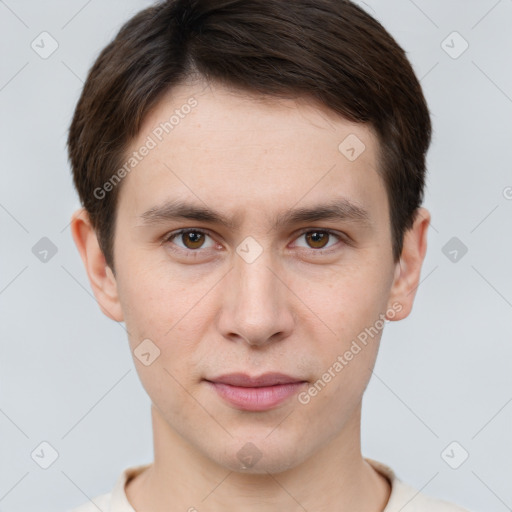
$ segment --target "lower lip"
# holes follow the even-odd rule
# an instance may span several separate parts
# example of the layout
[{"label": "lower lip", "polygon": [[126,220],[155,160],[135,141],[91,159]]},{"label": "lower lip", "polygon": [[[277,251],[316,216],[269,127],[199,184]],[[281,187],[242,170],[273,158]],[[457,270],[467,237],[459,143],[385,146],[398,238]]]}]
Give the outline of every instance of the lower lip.
[{"label": "lower lip", "polygon": [[305,385],[305,382],[300,382],[262,387],[240,387],[216,382],[206,381],[225,400],[239,409],[250,411],[263,411],[275,407],[297,393],[299,389]]}]

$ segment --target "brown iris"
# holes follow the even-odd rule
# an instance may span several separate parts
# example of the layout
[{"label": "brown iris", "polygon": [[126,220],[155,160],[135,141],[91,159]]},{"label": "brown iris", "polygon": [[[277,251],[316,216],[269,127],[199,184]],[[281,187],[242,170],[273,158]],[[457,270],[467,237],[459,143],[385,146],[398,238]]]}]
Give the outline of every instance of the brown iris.
[{"label": "brown iris", "polygon": [[325,232],[317,231],[313,231],[311,232],[305,233],[308,243],[314,248],[323,248],[326,244],[328,242],[329,234]]},{"label": "brown iris", "polygon": [[190,249],[196,249],[200,248],[204,241],[204,233],[193,231],[182,233],[182,240],[185,246]]}]

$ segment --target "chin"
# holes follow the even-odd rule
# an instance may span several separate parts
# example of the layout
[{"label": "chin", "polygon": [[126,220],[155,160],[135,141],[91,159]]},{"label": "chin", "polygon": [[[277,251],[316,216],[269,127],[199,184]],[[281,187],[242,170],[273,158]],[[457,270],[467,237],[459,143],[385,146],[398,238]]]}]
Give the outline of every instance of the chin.
[{"label": "chin", "polygon": [[308,457],[305,453],[299,453],[297,447],[301,444],[294,442],[288,437],[287,442],[293,444],[288,444],[277,436],[271,441],[265,437],[258,439],[252,438],[253,440],[247,438],[230,443],[230,446],[225,448],[225,452],[216,456],[212,453],[211,457],[216,463],[231,471],[241,474],[265,475],[269,473],[273,474],[282,473],[297,466]]}]

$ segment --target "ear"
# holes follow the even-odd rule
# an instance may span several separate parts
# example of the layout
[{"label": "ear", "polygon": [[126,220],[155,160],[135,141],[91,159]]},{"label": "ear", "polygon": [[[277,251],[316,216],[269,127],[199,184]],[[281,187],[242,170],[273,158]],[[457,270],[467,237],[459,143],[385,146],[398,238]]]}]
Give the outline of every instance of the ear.
[{"label": "ear", "polygon": [[77,247],[85,267],[93,291],[102,312],[111,319],[120,322],[124,319],[119,299],[116,280],[112,271],[108,266],[99,245],[96,234],[90,222],[89,215],[85,209],[81,208],[72,215],[71,222],[71,230],[74,241]]},{"label": "ear", "polygon": [[[401,320],[409,315],[412,309],[413,304],[417,289],[419,285],[422,266],[426,252],[427,246],[427,233],[431,218],[429,211],[421,207],[416,210],[415,219],[413,225],[404,235],[403,247],[400,259],[396,264],[394,278],[388,303],[388,309],[393,310],[396,314],[392,317],[385,317],[391,320]],[[401,309],[391,307],[394,304],[401,304]]]}]

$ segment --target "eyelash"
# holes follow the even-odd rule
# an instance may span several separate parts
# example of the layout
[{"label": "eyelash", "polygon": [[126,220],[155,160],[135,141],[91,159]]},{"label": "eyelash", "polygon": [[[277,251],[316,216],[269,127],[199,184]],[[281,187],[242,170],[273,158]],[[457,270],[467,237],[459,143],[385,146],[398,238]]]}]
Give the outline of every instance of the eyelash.
[{"label": "eyelash", "polygon": [[[351,245],[350,241],[347,236],[328,229],[322,229],[308,228],[300,232],[297,236],[298,238],[308,233],[326,233],[330,236],[334,236],[341,242],[347,245]],[[180,230],[172,232],[164,236],[163,243],[170,243],[175,238],[188,233],[198,233],[209,236],[213,238],[211,234],[207,230],[192,228],[185,228]],[[184,249],[180,247],[171,249],[174,251],[187,254],[187,257],[194,257],[200,253],[202,249]],[[310,248],[309,252],[324,255],[340,250],[338,249],[337,244],[327,249],[318,249]],[[304,248],[300,248],[304,250],[308,250]]]}]

